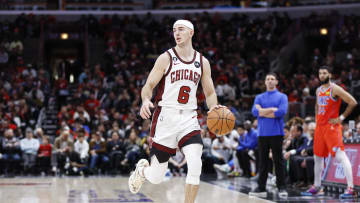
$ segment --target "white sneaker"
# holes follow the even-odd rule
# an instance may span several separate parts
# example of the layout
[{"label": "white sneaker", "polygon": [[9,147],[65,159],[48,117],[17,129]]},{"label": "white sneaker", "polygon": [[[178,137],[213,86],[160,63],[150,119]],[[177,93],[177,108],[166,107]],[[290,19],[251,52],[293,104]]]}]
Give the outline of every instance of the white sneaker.
[{"label": "white sneaker", "polygon": [[134,194],[138,193],[141,187],[145,180],[145,176],[144,178],[140,173],[143,169],[145,167],[149,166],[149,162],[145,159],[140,159],[136,165],[136,168],[134,172],[133,171],[131,175],[129,178],[128,184],[130,192]]},{"label": "white sneaker", "polygon": [[217,169],[222,172],[227,173],[229,173],[231,171],[231,167],[227,164],[219,165],[220,164],[215,164],[213,165],[215,169]]}]

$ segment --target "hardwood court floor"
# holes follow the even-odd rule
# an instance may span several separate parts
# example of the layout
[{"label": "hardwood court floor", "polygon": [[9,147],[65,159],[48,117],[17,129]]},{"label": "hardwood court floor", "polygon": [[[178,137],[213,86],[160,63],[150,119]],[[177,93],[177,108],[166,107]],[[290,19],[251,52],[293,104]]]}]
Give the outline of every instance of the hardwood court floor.
[{"label": "hardwood court floor", "polygon": [[[130,202],[145,202],[168,203],[182,203],[183,199],[185,178],[172,178],[158,185],[152,185],[146,182],[138,194],[134,195],[128,191],[127,177],[121,177],[90,177],[86,178],[80,177],[65,177],[61,178],[55,177],[47,177],[3,178],[0,179],[0,202],[13,203],[107,203]],[[269,202],[271,201],[255,198],[249,198],[248,195],[235,191],[226,189],[216,185],[203,182],[201,183],[196,203],[233,203],[237,202],[258,203]]]}]

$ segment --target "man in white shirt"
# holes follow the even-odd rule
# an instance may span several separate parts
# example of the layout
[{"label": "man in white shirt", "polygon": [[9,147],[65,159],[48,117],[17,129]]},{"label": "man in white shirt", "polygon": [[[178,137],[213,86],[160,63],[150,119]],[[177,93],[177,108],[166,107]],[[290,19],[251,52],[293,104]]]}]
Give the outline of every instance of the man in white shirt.
[{"label": "man in white shirt", "polygon": [[33,168],[35,164],[37,153],[38,150],[40,145],[38,140],[33,138],[33,134],[32,129],[28,127],[26,130],[26,137],[20,141],[20,145],[24,162],[24,169],[25,173],[26,173],[30,172]]},{"label": "man in white shirt", "polygon": [[231,144],[229,140],[226,136],[221,136],[219,137],[218,137],[213,141],[211,151],[212,155],[216,157],[217,158],[219,163],[227,163],[231,155]]}]

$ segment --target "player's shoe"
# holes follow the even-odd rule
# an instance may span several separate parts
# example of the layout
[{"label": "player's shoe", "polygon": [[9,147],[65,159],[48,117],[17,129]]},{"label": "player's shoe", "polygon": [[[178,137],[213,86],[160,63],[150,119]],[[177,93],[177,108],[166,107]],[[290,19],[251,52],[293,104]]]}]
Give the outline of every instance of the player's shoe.
[{"label": "player's shoe", "polygon": [[139,173],[144,169],[142,168],[149,166],[149,162],[145,159],[141,159],[141,161],[140,159],[136,165],[136,167],[135,172],[134,170],[129,178],[129,179],[128,183],[130,192],[134,194],[138,193],[141,187],[145,180],[145,177]]},{"label": "player's shoe", "polygon": [[352,187],[348,187],[345,191],[345,192],[338,197],[341,199],[352,199],[356,198],[356,194],[357,195],[353,188]]},{"label": "player's shoe", "polygon": [[324,195],[324,191],[322,187],[315,187],[313,184],[307,191],[303,192],[301,192],[301,195],[304,196],[322,196]]},{"label": "player's shoe", "polygon": [[220,171],[225,173],[229,173],[231,171],[231,167],[227,164],[225,164],[221,165],[217,164],[212,165],[214,166],[214,168]]}]

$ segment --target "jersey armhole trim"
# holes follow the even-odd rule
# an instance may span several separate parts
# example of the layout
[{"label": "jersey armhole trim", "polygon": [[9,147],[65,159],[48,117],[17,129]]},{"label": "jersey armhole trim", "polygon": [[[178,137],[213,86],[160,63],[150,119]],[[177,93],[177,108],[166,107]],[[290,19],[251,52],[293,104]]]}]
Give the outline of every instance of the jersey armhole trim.
[{"label": "jersey armhole trim", "polygon": [[330,86],[330,97],[333,101],[337,101],[338,99],[334,97],[333,96],[333,86]]},{"label": "jersey armhole trim", "polygon": [[202,80],[203,72],[203,63],[202,59],[203,57],[201,53],[200,54],[200,60],[201,74],[201,78]]},{"label": "jersey armhole trim", "polygon": [[166,51],[169,56],[170,63],[168,69],[165,74],[166,77],[169,73],[172,67],[172,58],[170,53],[168,52],[170,51]]}]

